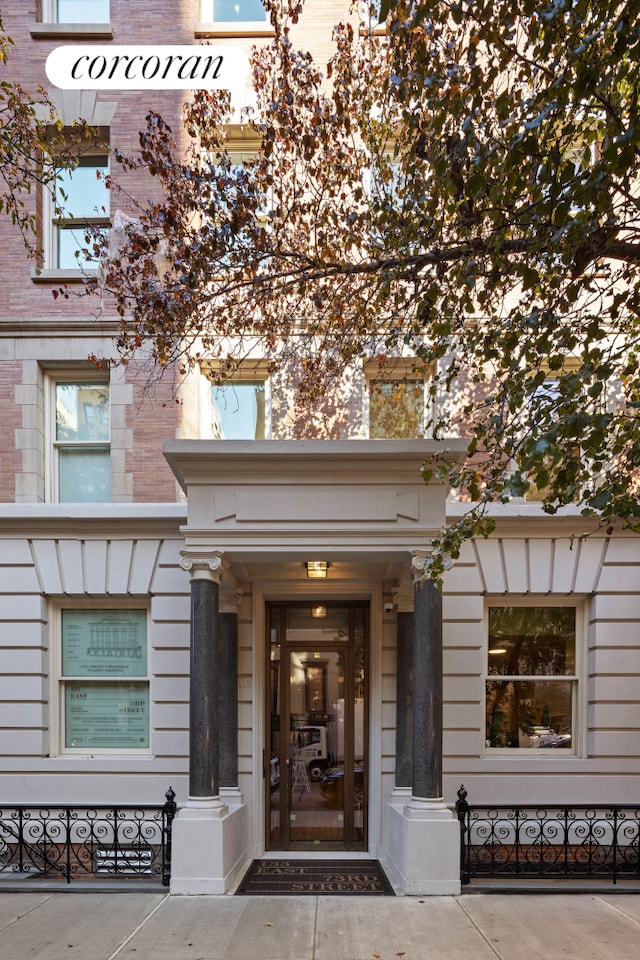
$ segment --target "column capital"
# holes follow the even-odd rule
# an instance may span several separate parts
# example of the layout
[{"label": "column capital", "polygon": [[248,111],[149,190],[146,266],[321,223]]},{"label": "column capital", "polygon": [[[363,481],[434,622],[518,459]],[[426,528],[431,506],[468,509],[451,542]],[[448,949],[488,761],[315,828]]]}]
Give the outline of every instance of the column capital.
[{"label": "column capital", "polygon": [[[428,562],[431,555],[430,552],[422,549],[416,549],[411,551],[410,567],[413,578],[415,584],[424,580]],[[448,554],[442,554],[442,566],[445,571],[450,570],[454,564],[453,558]]]},{"label": "column capital", "polygon": [[422,581],[425,577],[425,572],[429,554],[426,550],[420,550],[416,549],[411,551],[410,562],[410,568],[414,583]]},{"label": "column capital", "polygon": [[237,613],[237,610],[241,603],[243,598],[244,592],[242,589],[231,586],[221,591],[220,598],[220,608],[221,612],[226,612]]},{"label": "column capital", "polygon": [[404,612],[409,613],[413,612],[414,606],[414,595],[413,572],[407,566],[398,582],[396,586],[392,591],[392,595],[394,606],[399,613]]},{"label": "column capital", "polygon": [[185,549],[180,551],[180,567],[190,574],[191,581],[198,580],[208,580],[218,584],[222,581],[229,579],[228,563],[221,552],[215,550],[203,551]]}]

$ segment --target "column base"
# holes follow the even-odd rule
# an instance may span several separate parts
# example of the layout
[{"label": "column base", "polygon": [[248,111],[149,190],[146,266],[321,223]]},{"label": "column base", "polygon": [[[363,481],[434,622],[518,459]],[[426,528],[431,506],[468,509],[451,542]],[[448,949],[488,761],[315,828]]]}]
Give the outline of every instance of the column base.
[{"label": "column base", "polygon": [[399,787],[395,786],[391,792],[390,796],[389,803],[395,807],[405,807],[409,801],[410,802],[412,794],[411,791],[411,787]]},{"label": "column base", "polygon": [[393,802],[386,805],[387,831],[387,846],[385,852],[385,865],[390,871],[396,886],[403,895],[456,895],[460,893],[460,827],[457,819],[441,800],[412,800],[403,806]]},{"label": "column base", "polygon": [[189,801],[177,814],[173,822],[172,837],[172,857],[170,891],[171,895],[221,895],[227,893],[235,882],[248,857],[246,845],[247,829],[247,812],[244,804],[230,808],[224,803],[218,799],[211,801]]}]

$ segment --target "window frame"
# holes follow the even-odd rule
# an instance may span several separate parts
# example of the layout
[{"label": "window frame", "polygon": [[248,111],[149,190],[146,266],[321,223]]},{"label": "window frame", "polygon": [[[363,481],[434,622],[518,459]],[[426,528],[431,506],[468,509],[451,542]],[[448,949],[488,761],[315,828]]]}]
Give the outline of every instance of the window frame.
[{"label": "window frame", "polygon": [[[153,724],[152,719],[153,712],[151,658],[151,619],[148,599],[130,598],[116,602],[106,597],[97,599],[66,601],[55,606],[51,620],[51,648],[49,681],[51,710],[51,738],[49,755],[55,757],[152,757]],[[134,677],[100,676],[64,676],[63,671],[63,614],[65,610],[82,612],[105,611],[124,614],[128,611],[140,611],[145,613],[146,672],[144,676]],[[148,708],[147,725],[148,746],[142,748],[130,747],[66,747],[65,684],[78,682],[91,683],[128,682],[146,687]]]},{"label": "window frame", "polygon": [[[59,266],[60,241],[60,230],[76,230],[81,231],[89,227],[101,226],[107,229],[112,225],[109,209],[103,217],[97,213],[94,215],[74,216],[72,209],[67,217],[58,212],[56,194],[59,183],[57,176],[54,182],[43,187],[42,215],[42,237],[43,261],[41,273],[46,277],[51,275],[80,279],[98,274],[99,264],[83,265],[79,260],[76,266]],[[81,158],[104,158],[107,176],[109,171],[109,161],[108,144],[105,139],[99,144],[78,151]],[[96,183],[100,182],[96,175]]]},{"label": "window frame", "polygon": [[[74,368],[67,371],[55,371],[46,374],[45,401],[46,429],[45,433],[46,445],[45,472],[47,480],[45,487],[46,501],[56,503],[82,502],[87,503],[111,503],[112,477],[112,449],[111,380],[109,374],[95,369]],[[58,440],[56,436],[56,390],[58,385],[76,385],[93,384],[106,386],[108,390],[109,432],[109,441],[99,441],[95,440],[81,441]],[[59,452],[61,448],[72,449],[107,450],[109,457],[109,478],[110,500],[74,501],[60,500],[60,461]]]},{"label": "window frame", "polygon": [[[572,596],[543,596],[535,595],[511,596],[502,594],[486,598],[483,620],[482,719],[481,737],[483,746],[480,755],[486,758],[527,758],[536,757],[536,763],[543,759],[581,758],[585,756],[586,734],[586,679],[585,675],[587,655],[586,616],[584,598]],[[506,675],[489,673],[489,609],[498,607],[561,608],[573,608],[575,612],[575,661],[573,674],[557,674],[550,677],[542,675]],[[543,749],[532,746],[526,747],[493,747],[488,744],[486,736],[487,722],[487,683],[494,680],[555,683],[569,682],[571,686],[571,747],[558,750]]]},{"label": "window frame", "polygon": [[[74,22],[58,21],[57,16],[57,0],[41,0],[41,9],[36,15],[39,19],[29,25],[29,31],[32,38],[38,40],[71,38],[72,39],[100,39],[109,40],[113,39],[113,31],[110,20],[106,22],[89,20]],[[111,3],[109,3],[109,16],[111,16]]]},{"label": "window frame", "polygon": [[[270,440],[273,436],[272,403],[272,383],[267,360],[247,360],[239,365],[234,372],[224,377],[220,386],[232,386],[236,384],[249,384],[264,383],[264,440]],[[212,392],[216,385],[215,381],[217,372],[221,369],[221,365],[215,361],[206,361],[201,364],[201,372],[204,378],[204,392],[203,405],[207,417],[211,411],[213,400]],[[231,440],[235,438],[222,438],[214,436],[211,428],[210,438],[218,442],[223,442],[227,439]]]},{"label": "window frame", "polygon": [[[528,419],[532,419],[535,415],[535,405],[543,404],[548,397],[551,403],[556,401],[559,395],[559,389],[558,384],[561,377],[578,369],[579,365],[577,358],[568,357],[560,370],[555,371],[547,370],[543,381],[531,391],[527,399],[527,407]],[[538,488],[534,481],[530,480],[530,485],[523,497],[525,502],[534,503],[540,503],[544,500],[546,487]],[[583,453],[576,443],[575,448],[580,460],[583,461]],[[604,393],[602,398],[604,402]]]},{"label": "window frame", "polygon": [[[232,125],[229,131],[230,135],[225,145],[225,153],[229,163],[229,174],[242,170],[245,166],[246,161],[252,161],[258,157],[259,145],[257,140],[252,137],[245,137]],[[255,215],[256,222],[268,228],[270,221],[270,213],[274,206],[273,185],[264,193],[262,205],[256,210]],[[208,164],[208,169],[211,177],[216,177],[216,170],[223,170],[220,164],[216,163],[216,157],[209,152],[204,151],[201,159]],[[213,270],[216,279],[224,278],[227,257],[225,255],[219,258]],[[233,201],[228,204],[223,203],[216,197],[216,205],[225,218],[229,216]],[[227,172],[222,172],[223,179],[227,178]]]}]

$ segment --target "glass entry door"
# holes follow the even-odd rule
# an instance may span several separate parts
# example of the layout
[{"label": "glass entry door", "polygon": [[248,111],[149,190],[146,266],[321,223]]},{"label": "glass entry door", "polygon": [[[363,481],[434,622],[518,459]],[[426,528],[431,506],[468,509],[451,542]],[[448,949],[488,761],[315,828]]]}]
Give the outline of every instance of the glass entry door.
[{"label": "glass entry door", "polygon": [[268,609],[270,697],[265,771],[267,782],[267,841],[270,849],[357,849],[366,847],[366,727],[366,655],[367,609],[361,605],[306,604],[273,605]]}]

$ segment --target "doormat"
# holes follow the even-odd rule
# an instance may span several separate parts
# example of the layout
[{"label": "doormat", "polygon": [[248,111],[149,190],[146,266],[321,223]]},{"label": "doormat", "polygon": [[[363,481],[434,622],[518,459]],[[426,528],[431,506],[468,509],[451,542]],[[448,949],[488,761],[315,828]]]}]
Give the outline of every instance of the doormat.
[{"label": "doormat", "polygon": [[394,892],[379,862],[375,860],[278,860],[265,859],[253,861],[236,891],[237,895],[364,895],[395,896]]}]

